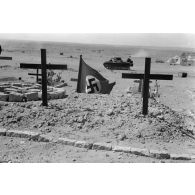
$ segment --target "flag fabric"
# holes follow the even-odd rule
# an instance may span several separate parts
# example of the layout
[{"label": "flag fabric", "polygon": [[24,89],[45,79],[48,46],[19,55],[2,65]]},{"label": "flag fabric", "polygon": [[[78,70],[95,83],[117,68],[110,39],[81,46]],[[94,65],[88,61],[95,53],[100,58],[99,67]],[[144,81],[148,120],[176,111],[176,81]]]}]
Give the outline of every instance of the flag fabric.
[{"label": "flag fabric", "polygon": [[94,93],[109,94],[116,83],[110,83],[109,85],[109,81],[105,78],[96,70],[87,65],[82,58],[82,54],[80,57],[80,59],[79,70],[77,86],[77,92],[80,93],[86,93],[90,94]]}]

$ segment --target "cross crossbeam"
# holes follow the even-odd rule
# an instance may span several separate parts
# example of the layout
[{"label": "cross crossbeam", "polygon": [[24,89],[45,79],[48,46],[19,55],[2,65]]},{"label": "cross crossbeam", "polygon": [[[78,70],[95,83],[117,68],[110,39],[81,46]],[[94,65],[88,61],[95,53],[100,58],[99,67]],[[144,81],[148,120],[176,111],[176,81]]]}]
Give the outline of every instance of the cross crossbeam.
[{"label": "cross crossbeam", "polygon": [[0,60],[12,60],[12,57],[4,56],[0,56]]},{"label": "cross crossbeam", "polygon": [[28,73],[28,75],[35,76],[42,76],[42,74],[32,73]]},{"label": "cross crossbeam", "polygon": [[147,115],[148,113],[148,101],[149,89],[149,85],[150,79],[153,80],[173,80],[173,75],[159,74],[150,74],[151,58],[145,58],[145,73],[143,74],[136,74],[126,73],[122,73],[122,78],[129,79],[143,79],[143,107],[142,111],[143,115]]},{"label": "cross crossbeam", "polygon": [[[65,64],[47,64],[46,67],[46,69],[59,70],[67,70],[67,65]],[[31,63],[20,63],[20,68],[29,69],[41,69],[41,64]]]},{"label": "cross crossbeam", "polygon": [[[173,75],[157,74],[150,74],[149,78],[151,79],[149,80],[171,80],[173,79]],[[126,73],[122,73],[122,78],[133,79],[144,79],[144,74],[138,74],[132,73],[134,74]]]}]

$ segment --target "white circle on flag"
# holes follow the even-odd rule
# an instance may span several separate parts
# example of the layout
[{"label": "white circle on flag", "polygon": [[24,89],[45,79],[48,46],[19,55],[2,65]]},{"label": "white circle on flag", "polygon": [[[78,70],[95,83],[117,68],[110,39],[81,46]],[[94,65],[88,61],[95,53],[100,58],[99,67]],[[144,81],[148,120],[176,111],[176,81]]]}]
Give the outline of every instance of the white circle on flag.
[{"label": "white circle on flag", "polygon": [[93,76],[91,75],[87,75],[86,78],[86,87],[85,89],[86,93],[100,93],[101,89],[101,85],[99,80]]}]

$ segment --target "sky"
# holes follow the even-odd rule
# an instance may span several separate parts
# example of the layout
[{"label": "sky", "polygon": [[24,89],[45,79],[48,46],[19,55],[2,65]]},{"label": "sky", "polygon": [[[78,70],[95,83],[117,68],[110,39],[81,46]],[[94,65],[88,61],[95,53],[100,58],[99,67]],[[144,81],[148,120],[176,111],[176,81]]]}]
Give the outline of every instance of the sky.
[{"label": "sky", "polygon": [[195,34],[183,33],[65,33],[63,34],[49,33],[2,33],[0,35],[0,39],[4,39],[25,40],[46,41],[65,42],[79,43],[96,44],[122,45],[143,46],[167,47],[180,47],[195,48]]}]

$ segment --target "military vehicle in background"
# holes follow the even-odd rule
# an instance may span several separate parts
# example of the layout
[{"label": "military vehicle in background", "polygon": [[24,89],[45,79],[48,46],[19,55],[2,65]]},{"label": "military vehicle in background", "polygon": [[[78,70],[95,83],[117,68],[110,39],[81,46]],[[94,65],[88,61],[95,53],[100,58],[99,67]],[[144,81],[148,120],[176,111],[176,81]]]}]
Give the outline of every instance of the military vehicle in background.
[{"label": "military vehicle in background", "polygon": [[128,61],[124,61],[120,58],[122,57],[114,57],[110,59],[110,60],[103,63],[104,67],[111,70],[130,70],[130,67],[133,66],[133,62],[130,56],[127,60]]}]

